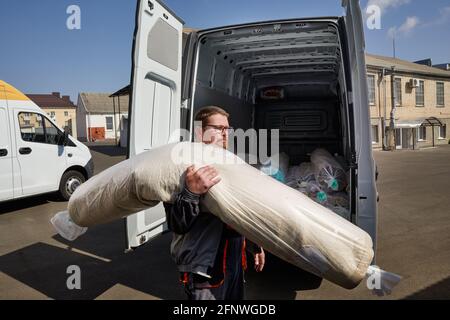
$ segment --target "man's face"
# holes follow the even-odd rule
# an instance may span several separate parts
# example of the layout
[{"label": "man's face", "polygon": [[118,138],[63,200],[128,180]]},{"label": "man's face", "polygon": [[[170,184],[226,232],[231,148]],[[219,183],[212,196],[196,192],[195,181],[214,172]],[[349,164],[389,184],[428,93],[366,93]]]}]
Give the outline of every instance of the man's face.
[{"label": "man's face", "polygon": [[226,116],[219,114],[214,114],[206,120],[202,130],[202,142],[209,144],[214,144],[221,147],[226,149],[228,145],[228,138],[230,126],[229,125],[228,119]]}]

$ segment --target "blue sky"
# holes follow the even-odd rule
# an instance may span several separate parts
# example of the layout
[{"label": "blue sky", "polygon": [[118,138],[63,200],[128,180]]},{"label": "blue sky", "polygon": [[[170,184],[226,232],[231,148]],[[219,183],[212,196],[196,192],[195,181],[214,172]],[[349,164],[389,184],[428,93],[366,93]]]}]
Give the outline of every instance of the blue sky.
[{"label": "blue sky", "polygon": [[[135,0],[50,0],[28,1],[2,0],[2,9],[0,13],[0,38],[2,43],[0,53],[0,78],[12,84],[26,93],[48,93],[55,91],[70,95],[75,102],[79,92],[112,92],[127,84],[130,77],[132,36],[134,28]],[[360,0],[363,9],[372,4],[382,8],[381,29],[373,30],[365,29],[367,52],[384,55],[392,56],[392,34],[396,35],[397,57],[412,61],[430,57],[434,63],[450,62],[450,0]],[[280,0],[276,1],[260,0],[165,0],[166,4],[185,20],[187,27],[204,28],[246,22],[272,19],[338,15],[342,15],[341,0]],[[67,7],[74,4],[81,8],[81,30],[67,30],[66,21],[69,16],[66,12]]]}]

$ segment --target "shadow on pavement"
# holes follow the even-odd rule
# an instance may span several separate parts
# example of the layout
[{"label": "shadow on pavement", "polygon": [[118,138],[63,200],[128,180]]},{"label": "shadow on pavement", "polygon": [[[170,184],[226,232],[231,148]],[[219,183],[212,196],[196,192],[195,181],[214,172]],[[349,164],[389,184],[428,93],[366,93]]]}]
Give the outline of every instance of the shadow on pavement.
[{"label": "shadow on pavement", "polygon": [[271,254],[266,252],[266,264],[264,270],[260,273],[254,272],[253,258],[248,253],[248,270],[246,274],[246,298],[251,300],[262,299],[285,300],[295,300],[297,291],[302,291],[311,290],[319,288],[323,279],[300,269],[286,262]]},{"label": "shadow on pavement", "polygon": [[[91,230],[93,234],[99,231],[100,236],[96,238],[83,237],[72,243],[72,247],[101,257],[100,258],[42,243],[37,243],[0,257],[0,270],[11,277],[54,299],[94,299],[115,285],[119,284],[165,299],[184,299],[184,294],[178,282],[177,271],[170,258],[167,245],[167,235],[160,236],[151,243],[133,252],[125,254],[120,233],[118,236],[119,240],[109,234],[109,239],[102,238],[106,231],[106,230]],[[81,273],[81,290],[68,290],[66,283],[67,279],[72,274],[67,274],[67,268],[72,265],[80,266]],[[62,238],[56,237],[59,241]],[[116,245],[120,241],[121,245]]]},{"label": "shadow on pavement", "polygon": [[126,148],[118,147],[119,146],[103,145],[90,145],[89,148],[90,149],[96,152],[98,152],[108,156],[126,156],[127,150]]},{"label": "shadow on pavement", "polygon": [[405,297],[404,299],[409,300],[418,300],[439,299],[443,299],[447,300],[450,299],[450,277],[449,277],[432,285],[426,288],[416,292],[410,295]]},{"label": "shadow on pavement", "polygon": [[[94,299],[109,289],[118,284],[164,299],[185,299],[184,291],[178,280],[178,272],[168,252],[172,235],[169,233],[163,234],[147,244],[130,253],[124,253],[125,245],[125,236],[123,220],[93,228],[74,242],[68,242],[58,236],[54,236],[54,239],[69,246],[68,250],[40,242],[10,253],[0,257],[0,271],[40,292],[53,299]],[[268,255],[266,269],[261,273],[253,272],[253,260],[249,257],[249,270],[247,274],[246,295],[247,299],[295,299],[297,290],[308,290],[320,287],[321,279],[290,265],[271,255]],[[67,289],[66,281],[71,274],[67,274],[67,268],[72,265],[80,266],[81,273],[81,290],[71,290]]]},{"label": "shadow on pavement", "polygon": [[59,195],[58,193],[49,193],[40,195],[12,200],[6,202],[0,203],[0,215],[8,213],[38,206],[46,203],[53,202],[66,202]]}]

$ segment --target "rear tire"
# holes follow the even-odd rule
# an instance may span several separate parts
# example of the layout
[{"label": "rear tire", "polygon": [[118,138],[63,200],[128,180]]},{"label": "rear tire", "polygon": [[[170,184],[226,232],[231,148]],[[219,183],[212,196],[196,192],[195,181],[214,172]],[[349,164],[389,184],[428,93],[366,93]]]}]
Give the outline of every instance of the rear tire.
[{"label": "rear tire", "polygon": [[78,171],[72,170],[71,170],[64,173],[61,179],[59,190],[59,194],[64,200],[68,201],[73,193],[80,185],[86,181],[86,180],[83,174]]}]

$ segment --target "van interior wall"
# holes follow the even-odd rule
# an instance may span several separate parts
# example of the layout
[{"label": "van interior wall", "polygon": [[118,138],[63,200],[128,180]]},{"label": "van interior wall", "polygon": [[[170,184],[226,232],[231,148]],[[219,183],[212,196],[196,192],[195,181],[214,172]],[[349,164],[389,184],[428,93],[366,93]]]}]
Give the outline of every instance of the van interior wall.
[{"label": "van interior wall", "polygon": [[[280,150],[289,154],[291,165],[309,160],[309,155],[316,147],[322,147],[333,153],[337,153],[347,158],[348,139],[345,100],[345,84],[337,29],[329,24],[320,23],[309,26],[299,31],[296,25],[287,24],[280,27],[286,30],[283,34],[274,34],[273,30],[274,26],[268,25],[258,27],[258,34],[251,28],[210,34],[200,39],[196,81],[193,103],[194,114],[202,106],[213,105],[220,106],[230,113],[230,123],[234,128],[280,129]],[[274,87],[283,88],[285,95],[281,100],[261,99],[261,90]]]},{"label": "van interior wall", "polygon": [[207,106],[217,106],[222,108],[230,114],[230,120],[229,118],[230,125],[234,128],[240,128],[244,130],[250,129],[252,125],[253,109],[253,103],[229,95],[229,94],[210,88],[205,87],[200,85],[196,87],[194,110],[194,115],[201,108]]},{"label": "van interior wall", "polygon": [[328,85],[312,84],[303,84],[305,85],[286,86],[284,87],[286,98],[277,101],[257,99],[255,106],[255,127],[258,129],[279,129],[279,151],[288,154],[290,159],[291,164],[299,164],[302,162],[309,161],[309,155],[317,148],[324,148],[333,154],[337,153],[342,155],[343,148],[341,131],[340,110],[339,102],[336,95],[330,90]]}]

